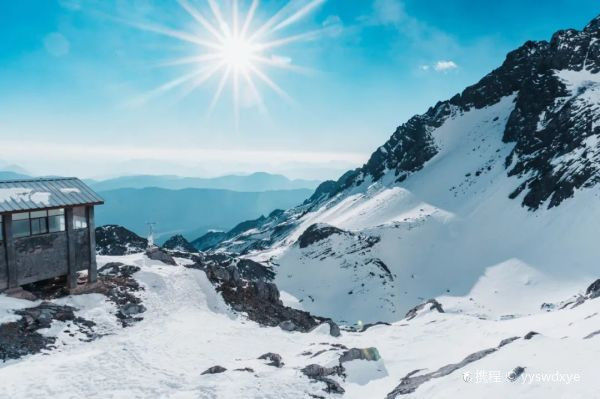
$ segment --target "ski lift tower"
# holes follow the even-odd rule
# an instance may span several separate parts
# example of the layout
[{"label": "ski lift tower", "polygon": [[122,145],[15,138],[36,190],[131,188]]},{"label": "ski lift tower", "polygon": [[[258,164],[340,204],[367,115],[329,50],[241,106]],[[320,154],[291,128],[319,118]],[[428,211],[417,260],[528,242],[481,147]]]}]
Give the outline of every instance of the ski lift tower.
[{"label": "ski lift tower", "polygon": [[147,226],[148,225],[149,230],[148,239],[147,237],[148,243],[148,248],[150,248],[154,246],[154,227],[156,224],[156,222],[146,222]]}]

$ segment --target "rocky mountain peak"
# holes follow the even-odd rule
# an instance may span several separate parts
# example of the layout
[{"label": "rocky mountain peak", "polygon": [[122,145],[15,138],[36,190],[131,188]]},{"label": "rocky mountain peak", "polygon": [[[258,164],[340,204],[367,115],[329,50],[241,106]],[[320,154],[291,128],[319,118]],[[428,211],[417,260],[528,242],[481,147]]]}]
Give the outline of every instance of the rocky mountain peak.
[{"label": "rocky mountain peak", "polygon": [[596,32],[596,33],[600,32],[600,15],[599,15],[593,19],[588,23],[584,29],[585,32]]},{"label": "rocky mountain peak", "polygon": [[182,235],[178,234],[169,238],[163,245],[163,248],[175,251],[188,252],[197,252],[196,248],[188,241]]},{"label": "rocky mountain peak", "polygon": [[[416,115],[397,128],[388,141],[373,153],[367,163],[360,168],[346,173],[336,182],[324,182],[309,201],[319,202],[327,199],[350,187],[359,185],[368,179],[378,181],[385,175],[393,174],[396,182],[402,182],[411,174],[422,169],[427,162],[440,152],[433,133],[450,118],[472,110],[494,105],[506,96],[515,95],[514,105],[504,129],[503,142],[514,147],[505,162],[507,177],[515,177],[515,189],[510,198],[520,198],[522,205],[534,210],[546,203],[548,207],[556,206],[580,188],[594,185],[600,178],[600,150],[597,145],[592,149],[588,137],[600,135],[597,121],[600,110],[595,105],[600,98],[596,96],[598,77],[592,76],[600,71],[600,16],[594,19],[582,30],[568,29],[557,31],[549,41],[528,41],[508,54],[502,65],[459,94],[446,101],[439,102],[422,115]],[[564,71],[586,73],[587,84],[580,84],[583,76],[576,77],[569,75],[576,83],[570,82]],[[585,160],[567,156],[585,147]]]}]

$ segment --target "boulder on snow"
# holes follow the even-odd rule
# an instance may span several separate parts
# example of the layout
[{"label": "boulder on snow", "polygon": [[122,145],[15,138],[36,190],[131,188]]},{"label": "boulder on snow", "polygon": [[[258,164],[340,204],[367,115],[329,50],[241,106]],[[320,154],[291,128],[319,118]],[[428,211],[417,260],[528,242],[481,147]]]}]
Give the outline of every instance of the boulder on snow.
[{"label": "boulder on snow", "polygon": [[270,352],[262,355],[258,357],[258,359],[263,360],[270,360],[270,362],[266,364],[272,366],[279,368],[281,368],[284,364],[280,355],[275,353]]},{"label": "boulder on snow", "polygon": [[139,314],[145,312],[146,310],[145,306],[141,304],[131,303],[127,303],[119,308],[119,310],[123,315],[127,317]]},{"label": "boulder on snow", "polygon": [[201,375],[212,374],[216,374],[225,372],[227,369],[221,366],[217,365],[212,367],[211,367],[203,372],[202,371]]},{"label": "boulder on snow", "polygon": [[508,380],[513,381],[517,380],[519,376],[521,376],[525,370],[525,367],[517,366],[507,375]]},{"label": "boulder on snow", "polygon": [[177,266],[177,264],[173,257],[157,247],[151,247],[146,250],[146,256],[151,259],[154,260],[160,261],[166,264],[174,266]]},{"label": "boulder on snow", "polygon": [[301,372],[311,379],[315,381],[319,381],[325,383],[325,388],[323,389],[325,392],[332,393],[343,394],[345,391],[338,382],[328,377],[335,375],[339,376],[343,376],[344,372],[344,368],[341,366],[335,366],[330,368],[321,366],[317,364],[311,364],[301,369]]},{"label": "boulder on snow", "polygon": [[429,299],[429,300],[423,303],[418,305],[411,309],[407,312],[405,317],[408,321],[414,318],[419,314],[425,311],[431,311],[435,310],[441,313],[445,313],[441,305],[437,300],[433,299]]},{"label": "boulder on snow", "polygon": [[345,391],[338,382],[330,378],[326,377],[320,377],[315,379],[326,384],[326,388],[324,390],[325,392],[330,393],[343,394]]},{"label": "boulder on snow", "polygon": [[339,359],[340,366],[345,362],[348,362],[354,360],[360,360],[377,361],[381,359],[381,357],[378,351],[375,347],[371,347],[362,349],[358,348],[352,348],[342,353]]},{"label": "boulder on snow", "polygon": [[98,274],[103,276],[116,277],[125,277],[127,278],[132,277],[133,274],[141,270],[140,267],[131,265],[126,265],[120,262],[110,262],[98,269]]},{"label": "boulder on snow", "polygon": [[301,369],[301,372],[310,378],[315,378],[324,377],[332,375],[342,375],[344,370],[342,366],[326,367],[316,364],[310,364]]}]

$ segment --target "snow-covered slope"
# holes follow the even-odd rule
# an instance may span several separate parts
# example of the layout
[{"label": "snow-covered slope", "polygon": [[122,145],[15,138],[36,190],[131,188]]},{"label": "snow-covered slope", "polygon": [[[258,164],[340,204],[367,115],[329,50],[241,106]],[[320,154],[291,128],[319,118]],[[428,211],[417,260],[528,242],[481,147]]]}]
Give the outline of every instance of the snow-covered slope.
[{"label": "snow-covered slope", "polygon": [[[600,93],[600,16],[580,31],[571,29],[557,32],[550,41],[528,42],[508,55],[503,65],[463,92],[402,124],[362,168],[348,172],[336,182],[324,182],[308,201],[258,228],[249,230],[219,245],[215,250],[238,252],[255,259],[271,263],[277,273],[276,284],[297,298],[306,310],[351,323],[362,321],[394,321],[409,308],[424,299],[441,295],[468,295],[483,276],[508,264],[519,264],[538,281],[524,284],[523,293],[533,284],[552,301],[597,276],[596,262],[600,255],[595,235],[600,214],[600,154]],[[298,241],[309,226],[327,228],[323,223],[344,231],[331,234],[316,234],[321,238],[304,247]]]},{"label": "snow-covered slope", "polygon": [[[139,254],[116,257],[101,257],[98,263],[120,262],[141,268],[133,276],[145,289],[139,293],[145,307],[144,320],[123,329],[112,314],[113,306],[99,294],[76,295],[54,301],[78,307],[77,315],[96,322],[105,336],[88,343],[71,336],[67,324],[56,320],[44,334],[59,336],[57,349],[0,364],[0,397],[13,398],[240,398],[269,398],[288,399],[341,397],[339,393],[326,392],[327,382],[306,376],[306,366],[317,365],[330,369],[321,371],[345,393],[343,397],[351,399],[378,398],[531,398],[550,397],[593,398],[600,388],[595,366],[600,352],[597,335],[600,300],[584,293],[587,284],[563,299],[568,299],[580,291],[583,302],[577,306],[521,317],[498,319],[487,313],[486,307],[497,305],[496,293],[509,294],[515,279],[534,287],[539,277],[518,262],[493,270],[480,280],[469,297],[441,298],[446,313],[425,308],[410,320],[400,318],[392,325],[377,325],[360,332],[343,331],[340,337],[331,337],[326,324],[309,333],[288,332],[276,327],[262,327],[229,309],[202,271],[180,266],[168,266]],[[37,304],[24,300],[16,300],[0,295],[0,308],[4,313]],[[279,354],[282,364],[278,367],[258,358],[267,353]],[[507,377],[516,367],[525,367],[524,372],[512,383]],[[551,379],[560,374],[561,381],[543,383],[531,380],[539,375]],[[223,373],[203,374],[205,370],[217,365],[226,369]],[[520,307],[519,298],[508,298],[507,308]],[[356,352],[350,349],[376,348]]]}]

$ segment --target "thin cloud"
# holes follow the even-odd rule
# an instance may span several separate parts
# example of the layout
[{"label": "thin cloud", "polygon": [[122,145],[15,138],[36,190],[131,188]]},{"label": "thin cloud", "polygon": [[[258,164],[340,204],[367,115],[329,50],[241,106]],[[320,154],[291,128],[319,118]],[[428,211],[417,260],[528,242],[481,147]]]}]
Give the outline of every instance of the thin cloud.
[{"label": "thin cloud", "polygon": [[439,72],[443,72],[458,68],[458,66],[454,61],[448,60],[440,60],[435,64],[434,69]]},{"label": "thin cloud", "polygon": [[373,5],[373,16],[374,20],[373,22],[384,25],[396,25],[406,21],[407,17],[403,1],[395,0],[376,0]]}]

